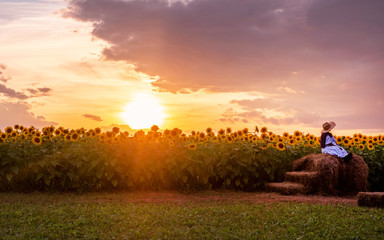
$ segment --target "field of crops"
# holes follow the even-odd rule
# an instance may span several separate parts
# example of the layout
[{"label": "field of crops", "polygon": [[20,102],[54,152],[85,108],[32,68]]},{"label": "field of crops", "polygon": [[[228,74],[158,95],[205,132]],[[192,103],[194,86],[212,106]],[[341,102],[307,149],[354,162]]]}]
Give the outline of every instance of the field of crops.
[{"label": "field of crops", "polygon": [[[297,131],[280,135],[268,131],[267,127],[234,131],[229,128],[214,132],[210,127],[203,132],[193,132],[186,134],[179,129],[159,131],[158,127],[154,125],[148,133],[141,130],[134,133],[122,132],[116,127],[107,132],[102,132],[100,128],[92,129],[68,129],[50,126],[40,130],[33,127],[25,127],[17,125],[0,130],[0,191],[27,191],[38,190],[61,191],[91,191],[120,189],[133,190],[148,189],[152,190],[167,189],[187,190],[212,189],[220,188],[250,191],[263,189],[266,182],[282,180],[286,171],[289,171],[292,161],[310,153],[320,153],[319,137]],[[338,143],[347,150],[362,156],[370,168],[369,183],[369,191],[384,191],[384,136],[366,136],[358,133],[352,136],[336,136]]]}]

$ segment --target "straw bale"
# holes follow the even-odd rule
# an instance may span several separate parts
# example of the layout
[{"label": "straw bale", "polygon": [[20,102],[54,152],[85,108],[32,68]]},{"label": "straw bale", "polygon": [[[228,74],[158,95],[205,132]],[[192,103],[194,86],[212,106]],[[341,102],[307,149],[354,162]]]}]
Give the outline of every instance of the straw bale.
[{"label": "straw bale", "polygon": [[357,201],[359,206],[376,207],[384,208],[384,192],[359,192],[357,196]]},{"label": "straw bale", "polygon": [[[293,171],[305,171],[316,172],[318,173],[317,177],[311,180],[313,185],[312,188],[316,192],[323,194],[341,195],[350,194],[355,194],[360,191],[365,191],[367,187],[368,168],[362,157],[354,154],[352,159],[347,163],[342,159],[336,156],[327,154],[310,154],[294,161],[292,165]],[[306,186],[307,188],[311,187]]]}]

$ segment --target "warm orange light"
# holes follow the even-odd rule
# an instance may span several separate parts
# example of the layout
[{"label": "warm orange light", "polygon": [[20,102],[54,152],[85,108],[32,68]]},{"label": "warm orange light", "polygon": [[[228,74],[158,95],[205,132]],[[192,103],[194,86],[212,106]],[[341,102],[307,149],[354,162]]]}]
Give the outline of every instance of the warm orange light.
[{"label": "warm orange light", "polygon": [[121,113],[121,117],[127,125],[134,129],[149,129],[151,126],[156,125],[160,127],[163,123],[165,117],[164,108],[159,102],[156,98],[149,94],[141,93],[136,96],[133,101],[127,104],[124,109],[124,112]]}]

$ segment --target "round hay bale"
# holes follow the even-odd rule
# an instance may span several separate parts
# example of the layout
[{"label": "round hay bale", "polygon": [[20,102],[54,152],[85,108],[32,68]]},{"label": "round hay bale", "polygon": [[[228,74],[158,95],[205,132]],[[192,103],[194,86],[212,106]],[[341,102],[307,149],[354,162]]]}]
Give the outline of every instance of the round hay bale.
[{"label": "round hay bale", "polygon": [[316,187],[314,187],[315,191],[324,194],[334,194],[332,195],[338,194],[339,172],[340,164],[337,157],[332,155],[326,154],[310,154],[293,162],[293,171],[310,171],[319,173],[315,183]]},{"label": "round hay bale", "polygon": [[347,164],[344,160],[340,160],[340,172],[339,187],[342,192],[353,194],[357,194],[359,192],[364,192],[367,190],[368,182],[368,175],[369,171],[368,167],[363,158],[353,153],[353,157]]},{"label": "round hay bale", "polygon": [[347,163],[342,159],[336,156],[328,154],[310,154],[294,161],[292,165],[293,171],[302,171],[317,172],[318,174],[317,182],[314,183],[315,192],[323,194],[343,195],[348,194],[355,194],[358,192],[366,191],[368,183],[368,168],[362,157],[354,154],[352,159]]},{"label": "round hay bale", "polygon": [[359,192],[357,196],[357,198],[358,206],[377,207],[384,208],[384,192]]}]

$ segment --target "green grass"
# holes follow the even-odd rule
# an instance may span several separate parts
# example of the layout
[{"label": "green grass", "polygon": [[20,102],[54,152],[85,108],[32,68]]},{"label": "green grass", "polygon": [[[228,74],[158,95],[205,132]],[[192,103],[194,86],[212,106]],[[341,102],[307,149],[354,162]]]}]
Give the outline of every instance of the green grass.
[{"label": "green grass", "polygon": [[212,201],[154,202],[151,203],[127,201],[116,194],[105,193],[76,195],[77,194],[58,194],[36,193],[31,194],[9,193],[0,193],[0,239],[7,239],[384,239],[384,209],[365,208],[346,205],[324,205],[289,203],[280,203],[258,204],[242,201]]}]

